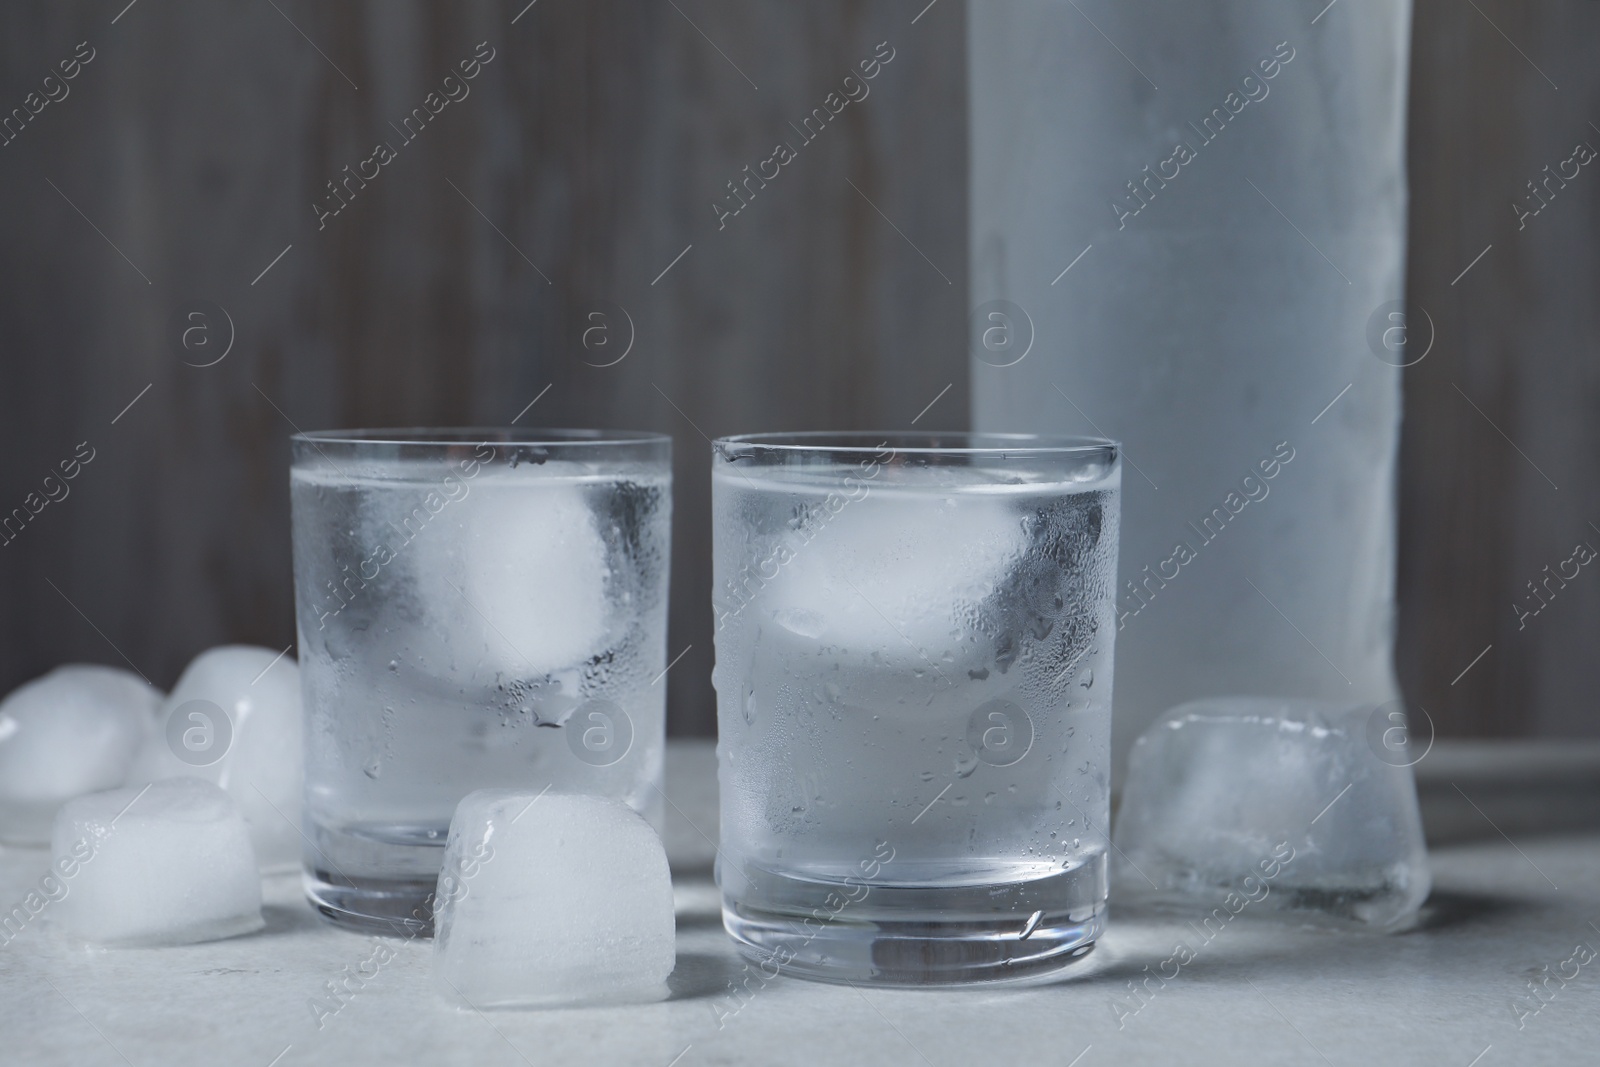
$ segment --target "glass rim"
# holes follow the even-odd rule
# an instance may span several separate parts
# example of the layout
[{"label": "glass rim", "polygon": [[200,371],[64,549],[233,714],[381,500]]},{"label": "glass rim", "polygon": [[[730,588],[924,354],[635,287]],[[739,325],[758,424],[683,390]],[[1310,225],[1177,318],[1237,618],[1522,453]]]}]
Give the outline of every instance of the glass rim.
[{"label": "glass rim", "polygon": [[292,434],[290,440],[314,445],[375,445],[420,447],[433,446],[456,446],[482,443],[561,447],[584,446],[629,446],[671,444],[671,435],[647,431],[578,428],[520,427],[469,427],[385,427],[303,431]]},{"label": "glass rim", "polygon": [[959,431],[921,433],[904,431],[802,431],[760,433],[723,436],[711,442],[716,453],[731,459],[730,453],[779,455],[822,452],[869,455],[878,455],[887,444],[898,454],[925,455],[1066,457],[1087,455],[1108,450],[1120,459],[1121,443],[1103,436]]}]

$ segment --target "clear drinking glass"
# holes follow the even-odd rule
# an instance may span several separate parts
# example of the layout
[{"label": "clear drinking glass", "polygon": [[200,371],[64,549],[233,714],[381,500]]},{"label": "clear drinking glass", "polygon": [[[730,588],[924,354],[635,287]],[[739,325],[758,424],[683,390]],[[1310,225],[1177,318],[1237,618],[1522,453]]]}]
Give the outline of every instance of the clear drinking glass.
[{"label": "clear drinking glass", "polygon": [[431,901],[455,805],[470,791],[492,786],[615,796],[659,823],[664,735],[666,628],[670,511],[670,438],[652,434],[571,430],[401,429],[303,433],[292,438],[292,518],[299,652],[306,719],[305,884],[313,905],[335,922],[390,933],[431,933]]},{"label": "clear drinking glass", "polygon": [[826,980],[914,985],[1041,978],[1087,954],[1103,927],[1107,885],[1108,776],[1120,480],[1119,446],[1107,440],[1022,435],[756,434],[718,440],[713,449],[713,532],[721,822],[719,873],[725,926],[746,955],[798,975]]}]

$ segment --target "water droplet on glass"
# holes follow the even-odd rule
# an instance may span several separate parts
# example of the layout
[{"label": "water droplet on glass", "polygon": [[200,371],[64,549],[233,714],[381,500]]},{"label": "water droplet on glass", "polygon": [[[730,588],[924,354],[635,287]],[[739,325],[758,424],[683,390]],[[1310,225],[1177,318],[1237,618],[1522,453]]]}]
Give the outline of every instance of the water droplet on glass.
[{"label": "water droplet on glass", "polygon": [[381,776],[382,770],[382,765],[380,760],[376,756],[367,762],[363,767],[363,771],[368,778],[376,780]]},{"label": "water droplet on glass", "polygon": [[1082,679],[1080,683],[1083,688],[1087,689],[1092,687],[1094,680],[1094,676],[1092,668],[1085,670]]},{"label": "water droplet on glass", "polygon": [[398,660],[392,658],[389,662],[388,667],[389,671],[398,673],[399,665]]},{"label": "water droplet on glass", "polygon": [[1043,915],[1042,910],[1036,910],[1028,919],[1019,935],[1019,940],[1025,940],[1035,931],[1041,920]]},{"label": "water droplet on glass", "polygon": [[742,705],[742,711],[743,717],[747,725],[753,725],[756,716],[755,701],[755,695],[753,690],[747,690]]},{"label": "water droplet on glass", "polygon": [[933,780],[934,775],[932,771],[922,771],[919,777],[925,782]]},{"label": "water droplet on glass", "polygon": [[980,761],[976,753],[970,753],[957,758],[955,762],[955,773],[960,778],[967,778],[975,771]]}]

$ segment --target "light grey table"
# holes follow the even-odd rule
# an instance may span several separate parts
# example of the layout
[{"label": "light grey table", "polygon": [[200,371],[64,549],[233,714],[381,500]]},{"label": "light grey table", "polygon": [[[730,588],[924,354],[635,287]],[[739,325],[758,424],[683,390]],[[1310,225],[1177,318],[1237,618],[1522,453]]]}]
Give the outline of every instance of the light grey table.
[{"label": "light grey table", "polygon": [[[716,828],[714,759],[708,743],[669,746],[667,839],[678,895],[678,964],[669,1001],[643,1006],[478,1014],[437,999],[428,980],[431,945],[387,940],[395,955],[322,1023],[312,1003],[372,958],[378,940],[331,928],[304,905],[296,875],[268,879],[265,930],[253,936],[182,948],[94,951],[70,947],[42,917],[0,950],[0,1064],[134,1065],[461,1064],[485,1065],[628,1064],[656,1067],[738,1063],[935,1065],[1020,1063],[1083,1067],[1116,1064],[1435,1064],[1447,1067],[1593,1063],[1600,1059],[1600,957],[1576,970],[1568,963],[1579,944],[1600,949],[1600,830],[1572,812],[1593,814],[1600,759],[1593,748],[1519,749],[1511,755],[1481,746],[1446,746],[1418,768],[1425,813],[1459,842],[1433,850],[1434,891],[1421,929],[1398,936],[1337,935],[1236,920],[1206,944],[1180,921],[1112,915],[1110,930],[1074,980],[1024,990],[906,991],[828,986],[746,972],[722,933],[710,874]],[[44,851],[16,849],[0,854],[0,902],[18,901],[45,870]],[[1197,951],[1191,962],[1140,1001],[1128,989],[1170,956],[1178,940]],[[1539,836],[1524,795],[1537,785],[1563,810],[1564,836]],[[1470,834],[1468,815],[1478,815],[1482,835]],[[1546,980],[1537,999],[1528,982]]]}]

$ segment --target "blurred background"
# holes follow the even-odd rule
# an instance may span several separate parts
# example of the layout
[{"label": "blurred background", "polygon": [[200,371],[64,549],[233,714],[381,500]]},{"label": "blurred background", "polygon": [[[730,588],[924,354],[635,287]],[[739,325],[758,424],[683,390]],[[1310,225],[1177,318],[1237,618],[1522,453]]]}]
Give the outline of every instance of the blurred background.
[{"label": "blurred background", "polygon": [[[0,11],[0,310],[0,691],[68,660],[131,665],[164,687],[200,649],[230,641],[284,648],[294,640],[288,530],[287,436],[297,429],[408,425],[614,426],[669,432],[676,443],[673,589],[669,721],[674,734],[712,734],[708,438],[762,429],[965,429],[968,411],[966,10],[961,0],[695,0],[311,3],[307,0],[35,0]],[[1441,736],[1600,736],[1600,580],[1587,568],[1546,594],[1536,627],[1518,613],[1581,539],[1600,549],[1600,239],[1600,167],[1584,165],[1531,221],[1531,184],[1600,139],[1600,3],[1416,0],[1411,82],[1409,298],[1433,319],[1437,349],[1403,376],[1398,668],[1409,699],[1427,708]],[[729,191],[881,41],[894,55],[870,87],[752,199]],[[443,77],[474,57],[482,68],[455,100],[443,97]],[[375,144],[396,146],[371,178]],[[43,482],[75,461],[76,478]]]}]

